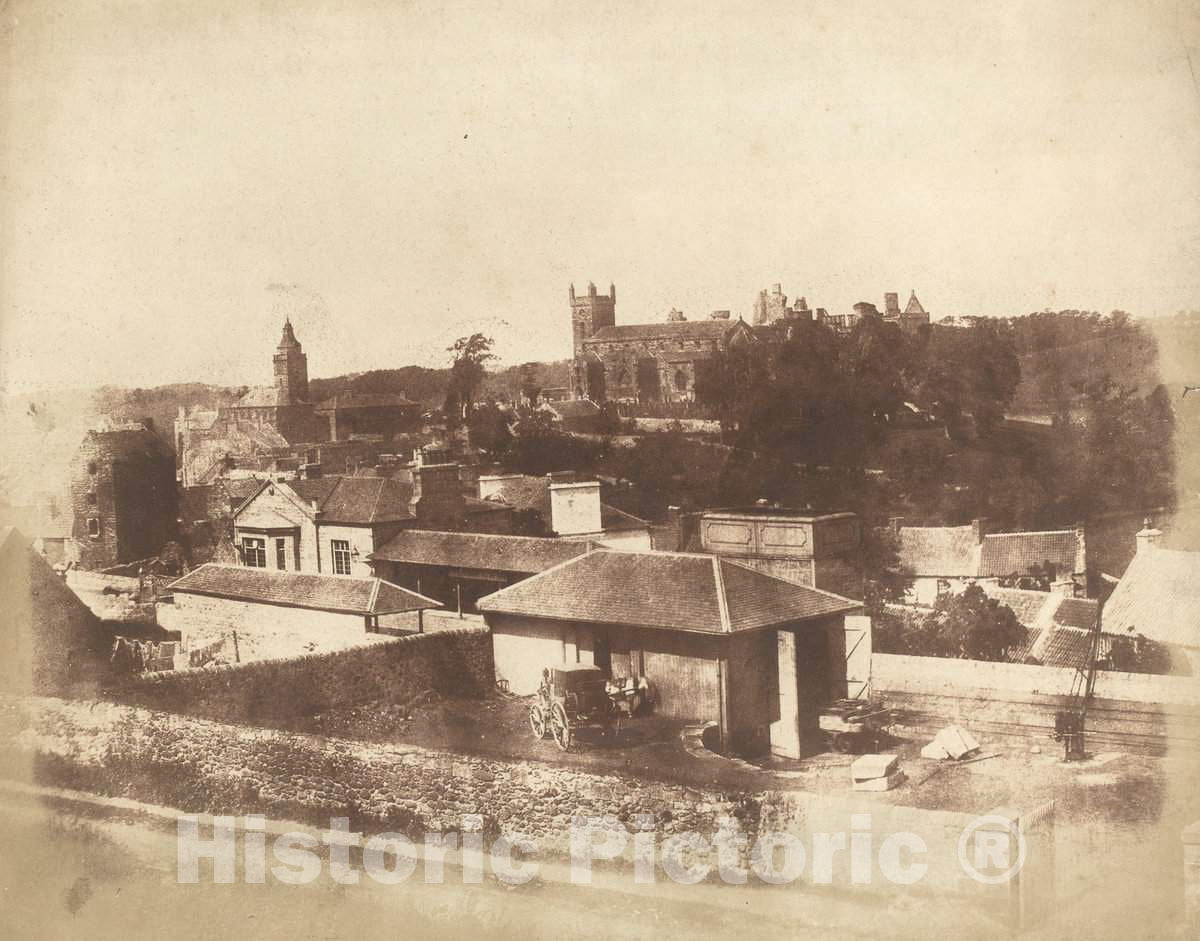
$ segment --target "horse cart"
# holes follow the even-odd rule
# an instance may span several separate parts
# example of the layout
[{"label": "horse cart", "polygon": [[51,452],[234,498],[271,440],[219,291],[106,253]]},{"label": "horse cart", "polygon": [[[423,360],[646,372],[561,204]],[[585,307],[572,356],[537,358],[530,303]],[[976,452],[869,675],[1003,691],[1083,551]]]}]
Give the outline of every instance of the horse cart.
[{"label": "horse cart", "polygon": [[529,724],[536,738],[541,739],[550,735],[559,748],[568,751],[579,730],[585,728],[599,729],[601,734],[608,735],[615,728],[619,731],[620,718],[623,711],[608,693],[606,673],[598,667],[584,664],[563,664],[544,669],[542,682],[535,698],[529,708]]}]

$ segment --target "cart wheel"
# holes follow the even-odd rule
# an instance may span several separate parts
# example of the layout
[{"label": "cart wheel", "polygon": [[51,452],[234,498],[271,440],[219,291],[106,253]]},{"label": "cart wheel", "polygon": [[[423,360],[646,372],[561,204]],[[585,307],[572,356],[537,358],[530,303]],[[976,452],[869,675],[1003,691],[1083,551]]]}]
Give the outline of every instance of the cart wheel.
[{"label": "cart wheel", "polygon": [[568,751],[572,741],[572,732],[561,704],[555,704],[551,719],[551,732],[555,742],[562,751]]},{"label": "cart wheel", "polygon": [[535,737],[540,740],[545,738],[547,730],[544,716],[539,704],[530,705],[529,712],[529,723]]}]

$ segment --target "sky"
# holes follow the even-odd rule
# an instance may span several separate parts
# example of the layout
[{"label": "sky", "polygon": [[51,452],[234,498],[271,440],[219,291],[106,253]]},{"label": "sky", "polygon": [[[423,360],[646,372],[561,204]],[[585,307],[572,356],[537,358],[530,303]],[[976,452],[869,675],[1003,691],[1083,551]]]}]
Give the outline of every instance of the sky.
[{"label": "sky", "polygon": [[719,308],[749,317],[755,293],[774,284],[832,312],[914,289],[930,314],[1013,315],[1046,308],[1123,309],[1144,316],[1200,307],[1200,8],[1193,2],[954,2],[588,3],[213,2],[0,0],[0,380],[8,391],[192,381],[235,385],[266,383],[283,316],[291,316],[315,377],[409,364],[445,365],[454,337],[480,330],[492,336],[504,363],[570,356],[568,285],[617,284],[617,322],[660,321],[673,306],[695,319]]}]

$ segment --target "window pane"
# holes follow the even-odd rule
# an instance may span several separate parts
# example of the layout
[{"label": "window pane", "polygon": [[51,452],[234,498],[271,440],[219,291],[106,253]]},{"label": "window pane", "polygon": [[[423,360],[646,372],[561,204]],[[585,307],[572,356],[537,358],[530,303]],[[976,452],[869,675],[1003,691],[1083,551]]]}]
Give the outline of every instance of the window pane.
[{"label": "window pane", "polygon": [[286,570],[287,566],[286,561],[286,540],[278,537],[275,542],[276,554],[276,567],[280,570]]},{"label": "window pane", "polygon": [[349,542],[344,540],[331,540],[331,551],[333,563],[333,569],[335,574],[349,575],[351,571],[350,549]]}]

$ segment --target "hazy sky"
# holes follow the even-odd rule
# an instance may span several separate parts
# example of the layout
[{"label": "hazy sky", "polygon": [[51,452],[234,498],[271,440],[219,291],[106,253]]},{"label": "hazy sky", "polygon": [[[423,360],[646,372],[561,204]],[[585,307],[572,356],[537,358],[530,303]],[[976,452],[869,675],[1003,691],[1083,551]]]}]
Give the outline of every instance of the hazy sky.
[{"label": "hazy sky", "polygon": [[485,329],[507,362],[569,355],[567,283],[618,285],[617,322],[660,320],[673,305],[696,317],[720,307],[748,316],[756,290],[774,283],[833,311],[915,288],[932,316],[1073,307],[1152,314],[1200,306],[1200,7],[1193,2],[837,3],[651,3],[83,2],[0,1],[0,369],[12,390],[63,384],[266,383],[283,313],[291,312],[314,377],[412,363],[441,364],[455,335]]}]

